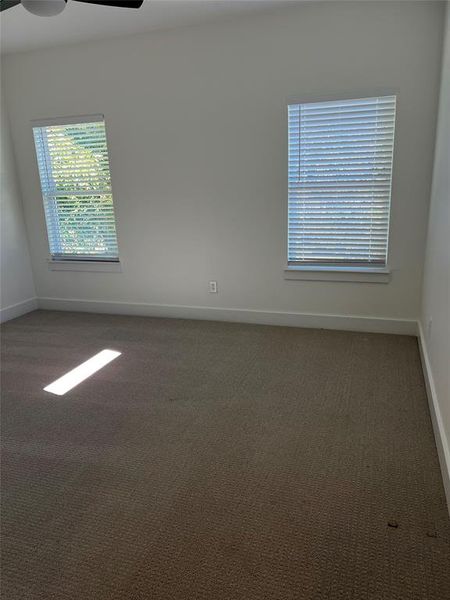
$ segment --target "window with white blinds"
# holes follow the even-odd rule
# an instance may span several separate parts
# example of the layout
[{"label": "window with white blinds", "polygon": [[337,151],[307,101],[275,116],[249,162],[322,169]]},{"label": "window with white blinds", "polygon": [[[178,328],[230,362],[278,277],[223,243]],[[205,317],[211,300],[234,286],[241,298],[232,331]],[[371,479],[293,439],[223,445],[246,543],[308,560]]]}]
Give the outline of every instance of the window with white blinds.
[{"label": "window with white blinds", "polygon": [[33,130],[47,226],[50,254],[55,259],[97,260],[118,261],[118,250],[105,126],[103,116],[94,116],[72,119],[59,119],[52,121],[33,122]]},{"label": "window with white blinds", "polygon": [[371,98],[288,105],[289,152],[288,265],[301,266],[386,266],[387,256],[396,105],[395,95]]}]

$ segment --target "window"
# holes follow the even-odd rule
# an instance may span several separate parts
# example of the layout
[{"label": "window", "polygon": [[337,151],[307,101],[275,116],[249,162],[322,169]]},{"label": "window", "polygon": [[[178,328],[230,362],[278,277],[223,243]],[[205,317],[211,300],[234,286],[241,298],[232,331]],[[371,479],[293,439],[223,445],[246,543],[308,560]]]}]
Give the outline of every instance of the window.
[{"label": "window", "polygon": [[45,212],[51,259],[118,261],[118,250],[105,127],[103,116],[93,116],[50,121],[34,122],[33,130]]},{"label": "window", "polygon": [[288,105],[289,147],[288,266],[346,267],[386,267],[387,257],[396,102],[394,96]]}]

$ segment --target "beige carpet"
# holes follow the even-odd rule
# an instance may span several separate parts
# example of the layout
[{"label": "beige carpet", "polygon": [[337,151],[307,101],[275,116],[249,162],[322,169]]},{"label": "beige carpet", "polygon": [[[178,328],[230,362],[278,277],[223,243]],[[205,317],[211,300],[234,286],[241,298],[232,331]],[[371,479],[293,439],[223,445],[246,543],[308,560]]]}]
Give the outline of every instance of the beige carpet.
[{"label": "beige carpet", "polygon": [[[3,599],[8,600],[442,600],[450,598],[450,528],[427,405],[416,340],[410,337],[205,322],[36,311],[2,326],[3,518]],[[106,347],[123,352],[120,357],[66,395],[58,397],[43,391],[44,386]]]}]

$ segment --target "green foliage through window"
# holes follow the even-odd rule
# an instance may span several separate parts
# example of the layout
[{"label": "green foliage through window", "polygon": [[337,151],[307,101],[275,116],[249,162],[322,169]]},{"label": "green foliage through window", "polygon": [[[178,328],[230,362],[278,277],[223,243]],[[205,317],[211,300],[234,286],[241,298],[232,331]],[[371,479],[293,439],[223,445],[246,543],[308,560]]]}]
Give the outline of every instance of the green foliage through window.
[{"label": "green foliage through window", "polygon": [[77,257],[117,259],[118,253],[108,154],[104,120],[90,122],[48,125],[33,128],[46,217],[51,256],[58,257]]}]

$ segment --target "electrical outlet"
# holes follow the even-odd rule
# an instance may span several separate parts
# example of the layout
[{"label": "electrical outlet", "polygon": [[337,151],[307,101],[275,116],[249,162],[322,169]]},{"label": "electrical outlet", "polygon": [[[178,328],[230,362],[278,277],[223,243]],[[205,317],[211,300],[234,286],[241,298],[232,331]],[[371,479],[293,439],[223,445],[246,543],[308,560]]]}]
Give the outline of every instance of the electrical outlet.
[{"label": "electrical outlet", "polygon": [[218,290],[217,281],[210,281],[209,284],[209,293],[218,293]]}]

